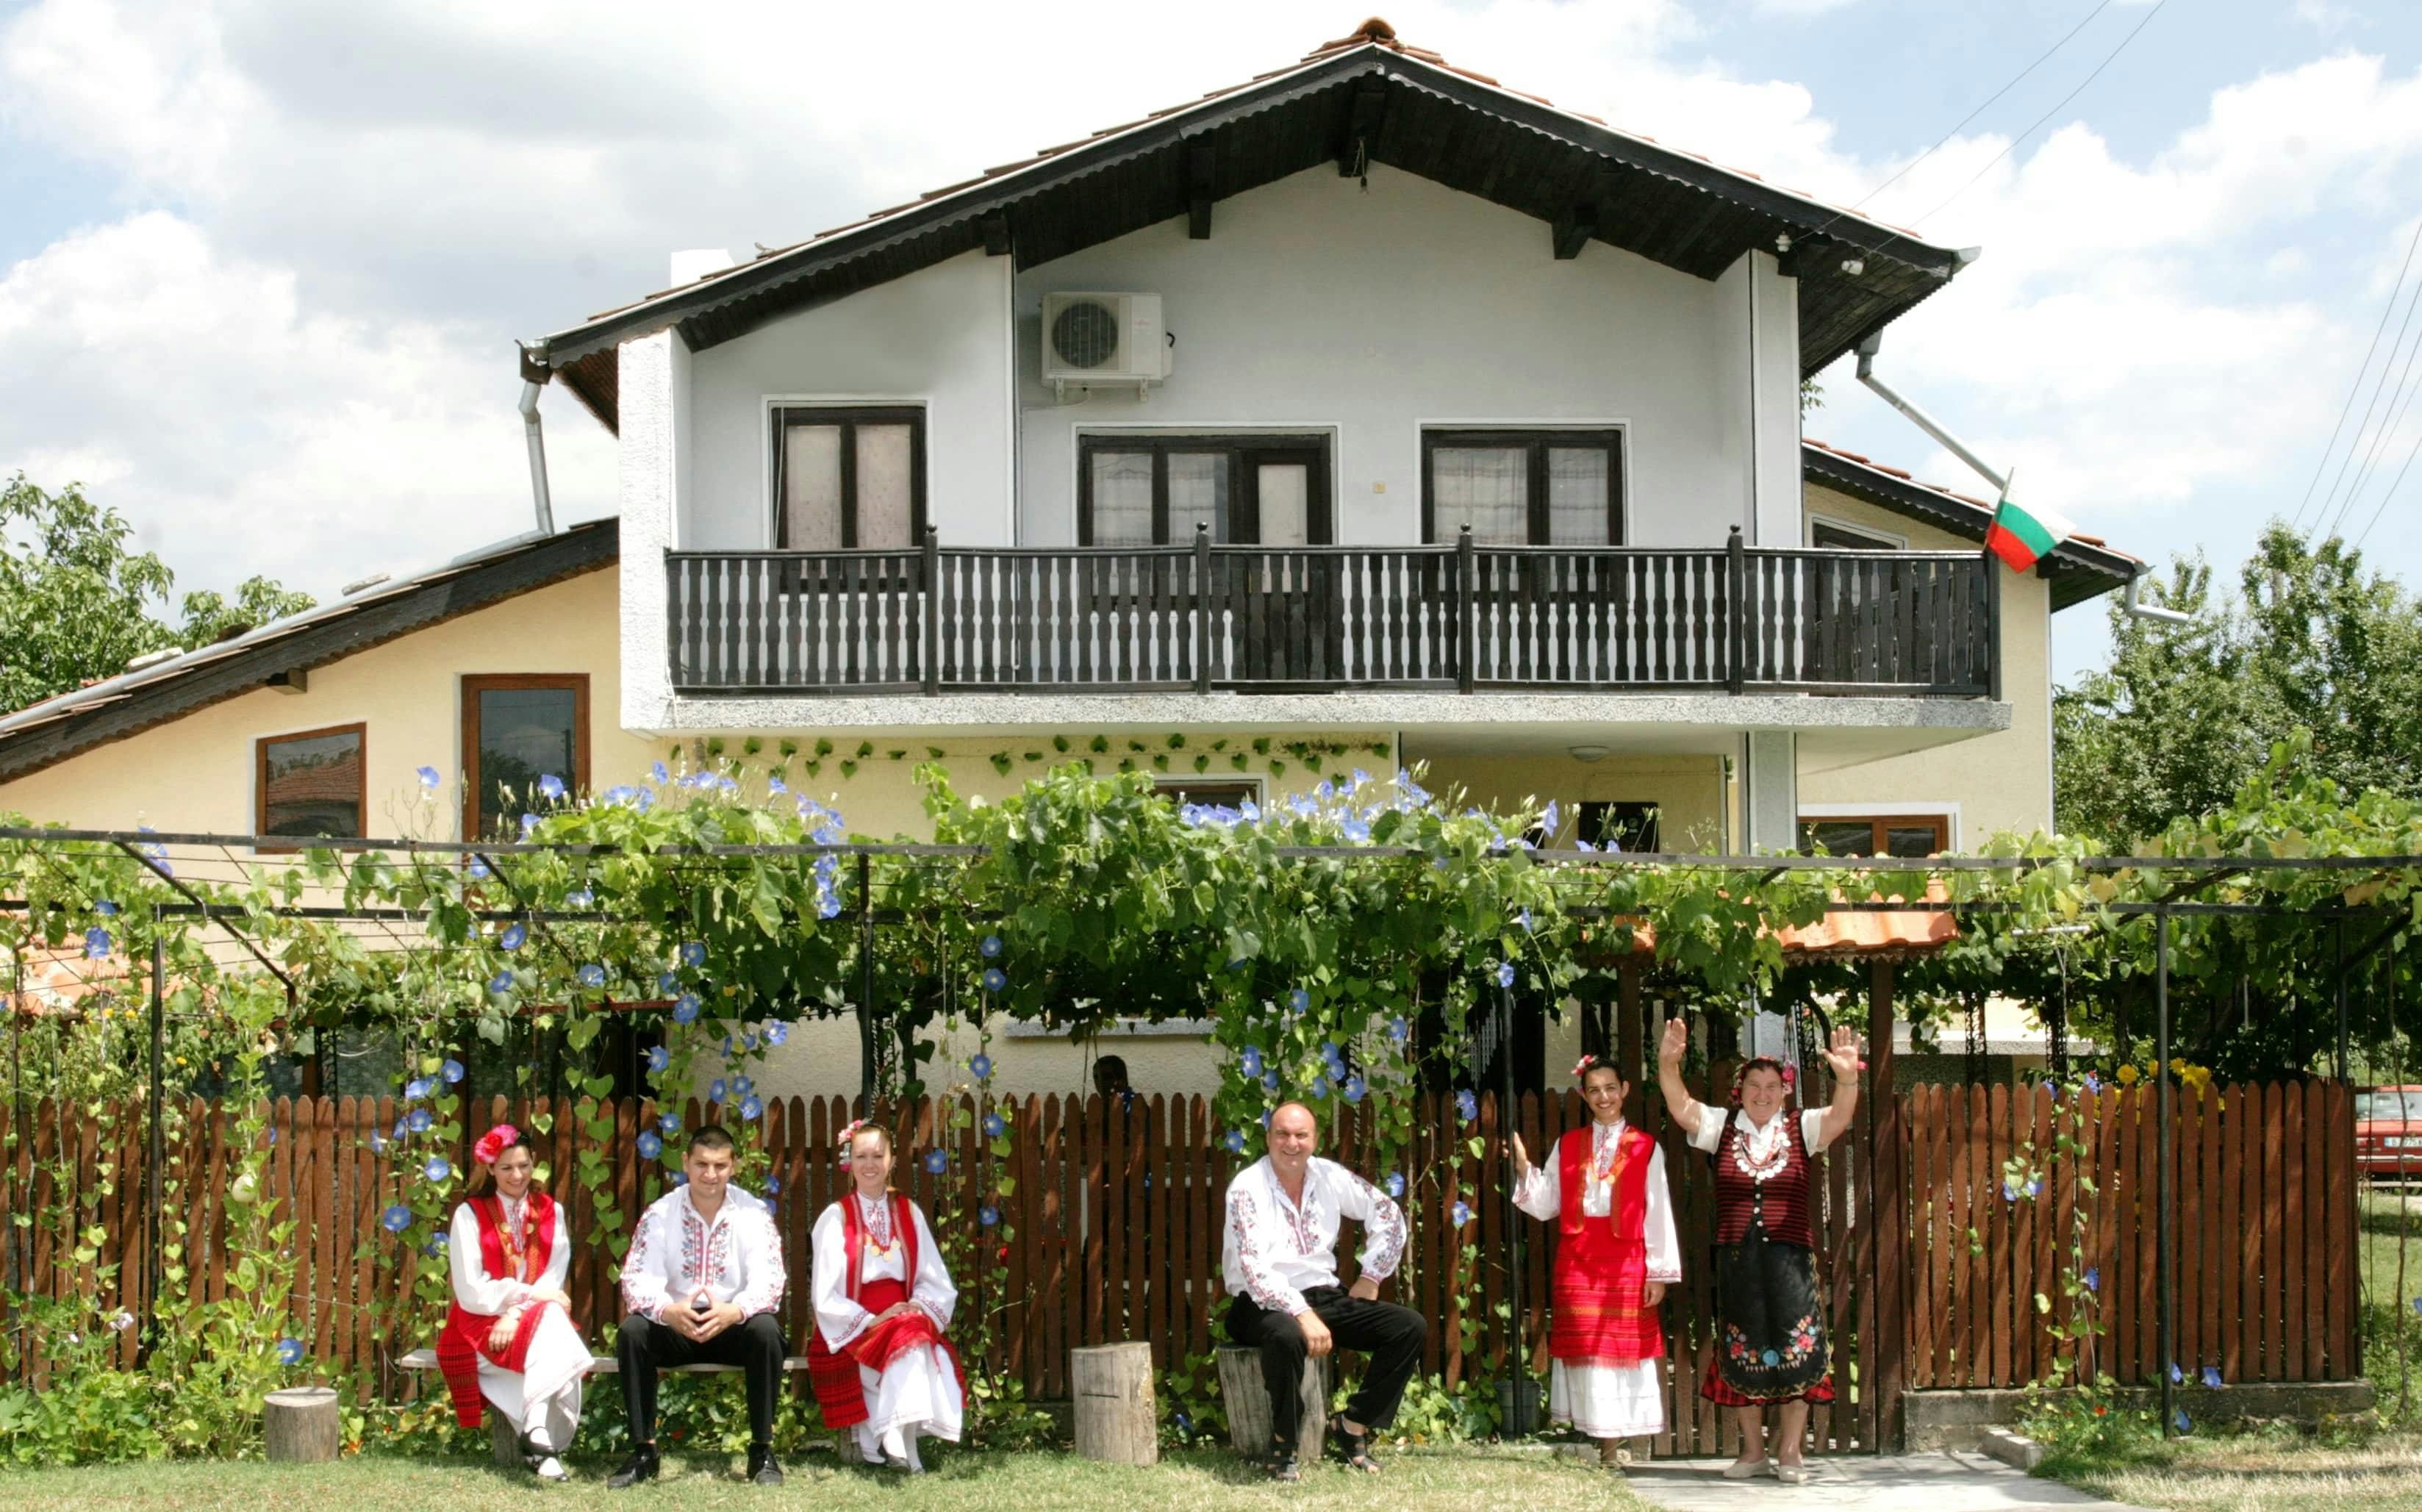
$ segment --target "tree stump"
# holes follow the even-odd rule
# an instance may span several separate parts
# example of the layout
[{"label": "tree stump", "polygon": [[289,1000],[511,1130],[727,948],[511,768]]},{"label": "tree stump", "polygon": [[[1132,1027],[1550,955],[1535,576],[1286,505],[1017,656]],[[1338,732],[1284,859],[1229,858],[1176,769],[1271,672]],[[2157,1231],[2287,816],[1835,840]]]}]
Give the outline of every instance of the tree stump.
[{"label": "tree stump", "polygon": [[335,1461],[339,1456],[342,1436],[338,1393],[327,1387],[298,1387],[268,1393],[264,1399],[264,1439],[267,1459],[277,1462],[316,1463]]},{"label": "tree stump", "polygon": [[[1228,1417],[1232,1445],[1239,1455],[1251,1458],[1266,1457],[1272,1448],[1272,1410],[1263,1378],[1259,1349],[1251,1347],[1220,1345],[1216,1351],[1222,1402]],[[1315,1459],[1323,1448],[1329,1393],[1329,1357],[1313,1357],[1306,1361],[1295,1408],[1298,1413],[1297,1451],[1299,1457]]]},{"label": "tree stump", "polygon": [[492,1404],[482,1403],[492,1432],[492,1453],[495,1462],[500,1466],[518,1470],[527,1468],[521,1448],[519,1434],[509,1418]]},{"label": "tree stump", "polygon": [[1075,1446],[1078,1455],[1091,1459],[1146,1466],[1156,1464],[1158,1456],[1156,1397],[1150,1345],[1139,1341],[1072,1349],[1072,1381]]}]

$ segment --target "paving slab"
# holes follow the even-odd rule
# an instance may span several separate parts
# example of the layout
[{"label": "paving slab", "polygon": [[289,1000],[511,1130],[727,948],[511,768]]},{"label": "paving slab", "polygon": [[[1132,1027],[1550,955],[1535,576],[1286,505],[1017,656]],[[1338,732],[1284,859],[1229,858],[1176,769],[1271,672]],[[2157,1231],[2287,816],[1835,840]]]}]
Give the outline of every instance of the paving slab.
[{"label": "paving slab", "polygon": [[1724,1458],[1659,1460],[1632,1465],[1624,1473],[1630,1489],[1647,1504],[1673,1512],[1744,1512],[1753,1509],[1857,1507],[1871,1512],[1999,1512],[2025,1508],[2078,1509],[2082,1512],[2129,1512],[2128,1504],[2107,1501],[2051,1480],[2037,1478],[1980,1454],[1950,1451],[1889,1457],[1849,1456],[1811,1458],[1812,1479],[1801,1486],[1785,1486],[1768,1476],[1743,1481],[1723,1480]]}]

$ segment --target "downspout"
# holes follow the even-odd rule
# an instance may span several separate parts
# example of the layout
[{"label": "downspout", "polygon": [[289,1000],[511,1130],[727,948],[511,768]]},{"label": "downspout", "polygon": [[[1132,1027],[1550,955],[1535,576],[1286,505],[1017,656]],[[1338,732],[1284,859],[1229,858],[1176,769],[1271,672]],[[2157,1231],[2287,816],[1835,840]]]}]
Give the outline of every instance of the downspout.
[{"label": "downspout", "polygon": [[[1990,483],[1998,494],[2008,491],[2008,476],[1992,468],[1966,445],[1921,407],[1899,393],[1872,370],[1880,347],[1881,334],[1879,330],[1861,340],[1857,347],[1856,378]],[[2142,572],[2129,577],[2122,606],[2130,616],[2168,623],[2193,623],[2193,615],[2140,602]]]},{"label": "downspout", "polygon": [[555,533],[539,403],[543,387],[551,379],[552,371],[543,359],[545,348],[543,342],[519,343],[520,369],[524,386],[518,408],[524,421],[537,533],[543,536]]}]

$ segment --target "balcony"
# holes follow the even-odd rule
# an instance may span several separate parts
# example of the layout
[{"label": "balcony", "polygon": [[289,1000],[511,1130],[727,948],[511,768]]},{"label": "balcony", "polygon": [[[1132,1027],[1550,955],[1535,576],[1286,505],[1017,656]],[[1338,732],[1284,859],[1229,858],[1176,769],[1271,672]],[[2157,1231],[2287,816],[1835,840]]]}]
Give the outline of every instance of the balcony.
[{"label": "balcony", "polygon": [[668,552],[669,671],[675,692],[842,694],[999,692],[1294,692],[1345,689],[1762,692],[1999,699],[1998,582],[1978,553],[1748,548],[1736,532],[1728,547],[1683,549],[1439,546],[1181,546],[1144,548],[945,548],[930,536],[921,550]]}]

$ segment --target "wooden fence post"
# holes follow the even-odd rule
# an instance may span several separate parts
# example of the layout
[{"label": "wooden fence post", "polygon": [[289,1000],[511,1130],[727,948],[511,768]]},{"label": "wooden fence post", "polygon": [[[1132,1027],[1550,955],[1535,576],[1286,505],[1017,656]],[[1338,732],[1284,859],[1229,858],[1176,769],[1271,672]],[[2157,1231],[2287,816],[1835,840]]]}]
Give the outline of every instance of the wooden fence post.
[{"label": "wooden fence post", "polygon": [[1895,966],[1887,957],[1871,961],[1868,1036],[1869,1095],[1873,1099],[1872,1147],[1869,1153],[1869,1212],[1874,1228],[1871,1245],[1875,1338],[1862,1342],[1862,1362],[1868,1374],[1862,1385],[1875,1394],[1878,1443],[1867,1447],[1896,1453],[1904,1438],[1903,1397],[1907,1375],[1906,1345],[1909,1300],[1910,1219],[1903,1105],[1895,1088],[1893,1029]]}]

